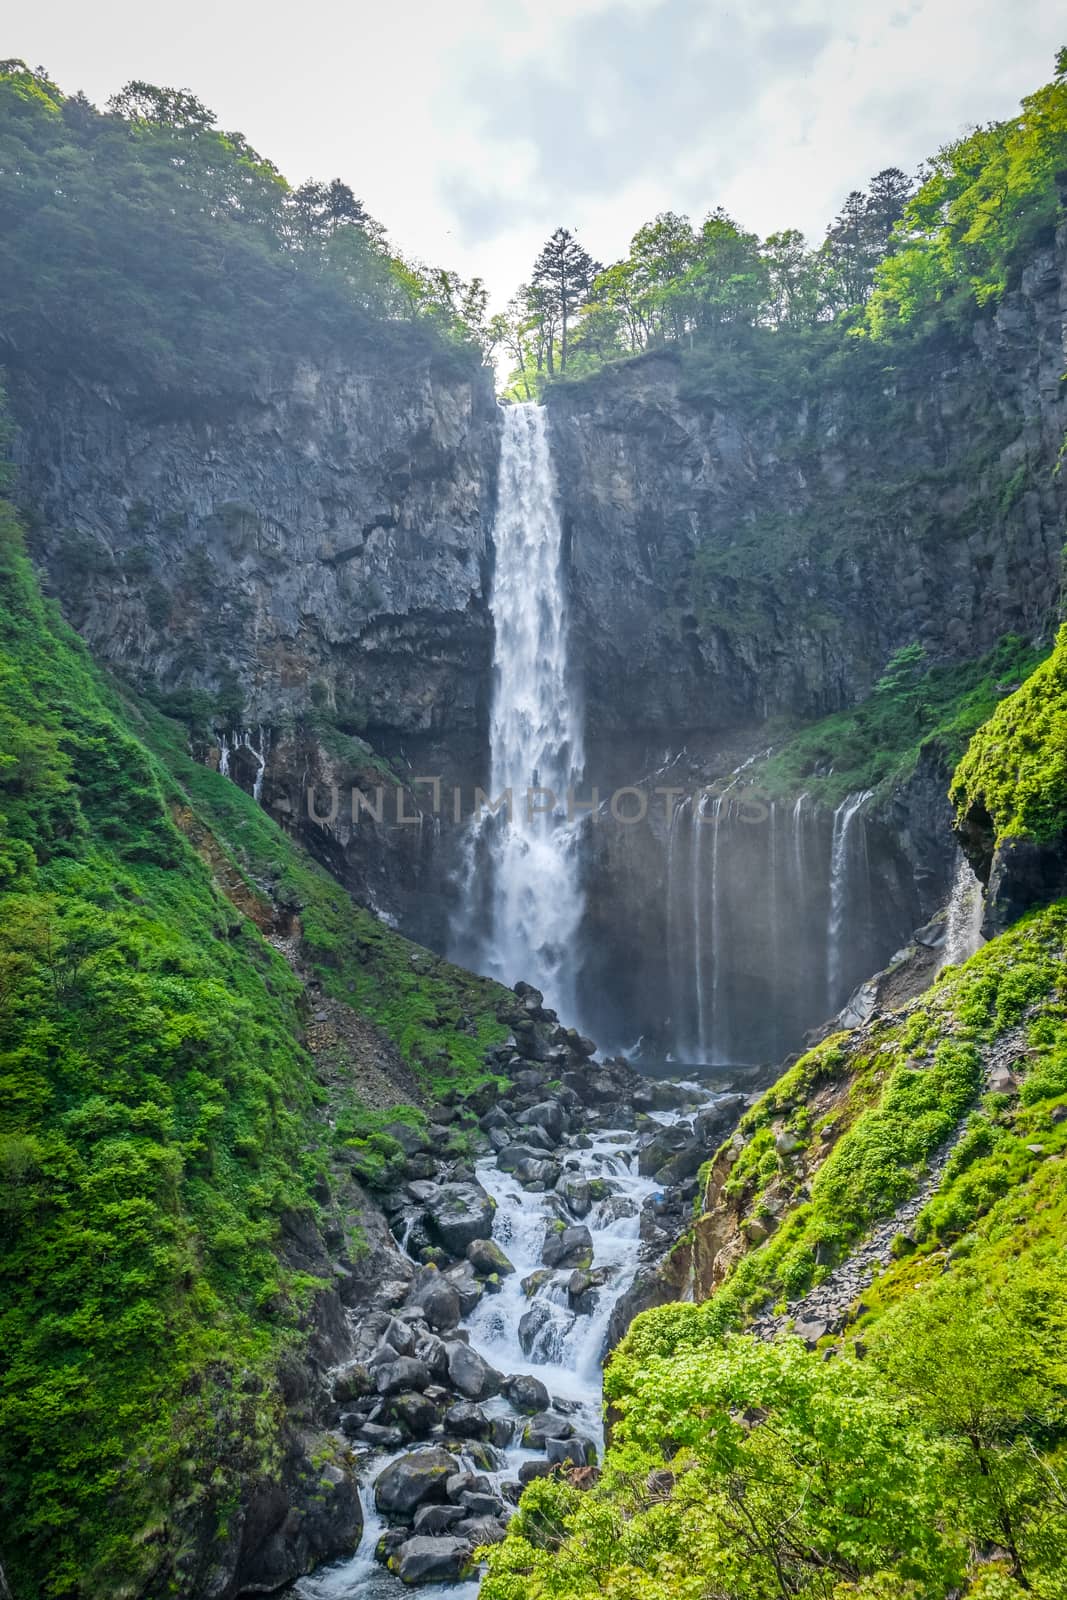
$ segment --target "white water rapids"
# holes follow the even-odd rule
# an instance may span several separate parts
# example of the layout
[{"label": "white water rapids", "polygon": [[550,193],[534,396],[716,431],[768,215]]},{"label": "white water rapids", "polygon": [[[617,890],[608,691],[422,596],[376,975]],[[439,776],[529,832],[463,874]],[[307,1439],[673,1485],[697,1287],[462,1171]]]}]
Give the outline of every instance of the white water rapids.
[{"label": "white water rapids", "polygon": [[[473,1348],[503,1374],[533,1374],[545,1384],[553,1401],[562,1402],[577,1435],[590,1440],[602,1451],[601,1360],[609,1319],[618,1299],[632,1285],[637,1265],[642,1204],[659,1189],[654,1179],[638,1174],[634,1130],[596,1131],[582,1146],[567,1140],[558,1154],[573,1176],[603,1182],[606,1191],[582,1220],[593,1238],[593,1269],[607,1269],[608,1276],[593,1312],[579,1315],[568,1309],[567,1284],[572,1268],[551,1271],[535,1293],[527,1297],[521,1281],[541,1269],[541,1254],[547,1227],[561,1215],[558,1194],[527,1191],[489,1155],[476,1163],[477,1178],[497,1203],[492,1235],[516,1268],[496,1294],[486,1294],[464,1321]],[[360,1475],[366,1527],[356,1555],[298,1581],[290,1592],[301,1600],[396,1600],[412,1591],[374,1561],[375,1546],[386,1525],[374,1507],[373,1483],[390,1461],[420,1446],[410,1444],[389,1455],[369,1455]],[[494,1488],[516,1479],[524,1461],[544,1461],[544,1454],[515,1443],[498,1453],[498,1470],[488,1472],[471,1462],[462,1462],[488,1479]],[[474,1600],[480,1581],[474,1577],[462,1584],[430,1584],[422,1591],[433,1600]],[[533,1308],[540,1310],[544,1325],[525,1351],[519,1337],[520,1321]],[[515,1415],[501,1396],[481,1403],[487,1415]],[[685,1113],[652,1112],[654,1120],[667,1125],[693,1113],[692,1106]],[[695,1097],[711,1098],[696,1085],[687,1085]]]}]

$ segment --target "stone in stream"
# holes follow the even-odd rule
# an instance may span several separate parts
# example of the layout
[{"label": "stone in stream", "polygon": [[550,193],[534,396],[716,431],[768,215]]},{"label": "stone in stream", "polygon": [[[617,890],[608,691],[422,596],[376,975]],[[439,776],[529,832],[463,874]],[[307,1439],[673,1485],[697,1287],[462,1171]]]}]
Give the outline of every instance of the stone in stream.
[{"label": "stone in stream", "polygon": [[377,1449],[385,1450],[399,1448],[404,1442],[404,1434],[399,1428],[386,1426],[366,1421],[351,1430],[344,1425],[349,1419],[345,1417],[342,1421],[342,1431]]},{"label": "stone in stream", "polygon": [[550,1159],[527,1158],[519,1162],[514,1169],[516,1178],[524,1188],[546,1190],[552,1188],[559,1177],[560,1169],[558,1162]]},{"label": "stone in stream", "polygon": [[565,1172],[556,1185],[556,1189],[572,1214],[580,1220],[588,1216],[593,1203],[590,1183],[585,1177]]},{"label": "stone in stream", "polygon": [[473,1547],[467,1540],[450,1536],[432,1537],[417,1535],[406,1540],[389,1558],[388,1566],[404,1584],[413,1585],[424,1583],[456,1581],[466,1576],[473,1567]]},{"label": "stone in stream", "polygon": [[501,1510],[501,1501],[495,1494],[468,1490],[462,1492],[459,1497],[459,1503],[471,1517],[494,1516]]},{"label": "stone in stream", "polygon": [[445,1429],[464,1438],[484,1439],[489,1437],[490,1423],[481,1407],[470,1401],[463,1401],[453,1404],[446,1412],[444,1418]]},{"label": "stone in stream", "polygon": [[[459,1302],[461,1315],[466,1316],[474,1309],[485,1291],[484,1285],[478,1278],[472,1263],[467,1259],[445,1270],[444,1277],[455,1293]],[[471,1242],[477,1244],[487,1244],[492,1241],[482,1240]]]},{"label": "stone in stream", "polygon": [[580,1269],[576,1269],[571,1273],[567,1286],[569,1308],[579,1315],[588,1315],[594,1311],[599,1301],[598,1291],[606,1280],[607,1275],[603,1269],[593,1271]]},{"label": "stone in stream", "polygon": [[429,1227],[444,1248],[455,1257],[462,1257],[467,1247],[476,1238],[490,1238],[495,1207],[491,1198],[478,1181],[445,1183],[427,1205],[426,1212]]},{"label": "stone in stream", "polygon": [[431,1328],[439,1332],[452,1330],[458,1325],[462,1309],[457,1287],[435,1268],[424,1268],[416,1281],[409,1300],[422,1309]]},{"label": "stone in stream", "polygon": [[410,1438],[417,1439],[428,1438],[440,1420],[440,1411],[434,1403],[423,1395],[412,1391],[404,1391],[390,1398],[388,1409],[388,1415],[391,1421],[399,1425]]},{"label": "stone in stream", "polygon": [[556,1146],[561,1142],[565,1129],[565,1118],[561,1107],[556,1100],[545,1100],[518,1114],[516,1120],[523,1127],[539,1127]]},{"label": "stone in stream", "polygon": [[374,1484],[375,1505],[380,1514],[407,1517],[419,1506],[429,1501],[442,1501],[448,1498],[446,1484],[460,1469],[456,1458],[442,1449],[434,1447],[404,1455],[390,1464],[379,1475]]},{"label": "stone in stream", "polygon": [[448,1375],[448,1350],[443,1340],[432,1333],[426,1332],[419,1340],[416,1346],[416,1358],[425,1364],[433,1378],[445,1380]]},{"label": "stone in stream", "polygon": [[401,1357],[396,1360],[382,1366],[375,1373],[375,1386],[378,1394],[385,1396],[395,1394],[405,1390],[421,1390],[431,1382],[431,1373],[426,1364],[414,1357]]},{"label": "stone in stream", "polygon": [[446,1483],[446,1496],[451,1503],[461,1504],[463,1495],[469,1493],[488,1494],[492,1491],[489,1480],[482,1475],[460,1470],[449,1477]]},{"label": "stone in stream", "polygon": [[506,1525],[499,1516],[473,1516],[456,1523],[454,1530],[455,1536],[467,1539],[475,1548],[502,1542],[506,1535]]},{"label": "stone in stream", "polygon": [[548,1268],[539,1268],[521,1280],[521,1287],[526,1298],[531,1299],[535,1297],[546,1283],[550,1281],[553,1275],[552,1270]]},{"label": "stone in stream", "polygon": [[520,1484],[524,1487],[537,1478],[551,1475],[556,1470],[554,1466],[546,1460],[541,1461],[527,1461],[520,1466],[518,1475]]},{"label": "stone in stream", "polygon": [[[520,1319],[517,1330],[520,1345],[526,1357],[531,1358],[538,1346],[540,1335],[544,1330],[557,1328],[557,1322],[552,1307],[543,1300],[535,1300]],[[539,1353],[543,1359],[552,1359],[558,1354],[558,1350],[541,1348]]]},{"label": "stone in stream", "polygon": [[653,1176],[673,1154],[694,1143],[693,1130],[686,1123],[669,1127],[657,1127],[654,1132],[642,1136],[638,1143],[638,1171],[643,1176]]},{"label": "stone in stream", "polygon": [[462,1521],[467,1514],[464,1507],[448,1504],[428,1504],[419,1507],[415,1512],[413,1525],[415,1532],[429,1536],[439,1535],[450,1532],[458,1522]]},{"label": "stone in stream", "polygon": [[[498,1153],[497,1164],[502,1171],[509,1172],[515,1171],[520,1162],[542,1160],[545,1155],[544,1151],[524,1142],[515,1142],[508,1145]],[[483,1237],[490,1237],[487,1232]]]},{"label": "stone in stream", "polygon": [[542,1260],[545,1266],[552,1268],[586,1268],[591,1264],[593,1255],[593,1243],[589,1229],[584,1225],[561,1228],[549,1225],[542,1250]]},{"label": "stone in stream", "polygon": [[596,1464],[596,1448],[590,1441],[575,1437],[566,1439],[558,1438],[549,1438],[545,1446],[547,1460],[550,1465],[570,1465],[582,1467]]},{"label": "stone in stream", "polygon": [[447,1344],[448,1362],[448,1377],[453,1387],[467,1400],[479,1400],[499,1393],[502,1385],[502,1375],[486,1363],[478,1353],[460,1341]]},{"label": "stone in stream", "polygon": [[534,1376],[525,1374],[507,1376],[503,1382],[502,1391],[515,1410],[521,1413],[531,1415],[548,1411],[550,1400],[549,1392],[543,1382]]},{"label": "stone in stream", "polygon": [[476,1273],[485,1276],[498,1275],[502,1276],[514,1273],[515,1267],[500,1247],[492,1239],[484,1240],[473,1240],[468,1246],[466,1253],[467,1258]]},{"label": "stone in stream", "polygon": [[522,1441],[524,1447],[535,1450],[544,1450],[548,1439],[571,1439],[574,1434],[574,1428],[567,1419],[552,1412],[542,1412],[530,1418],[523,1432]]}]

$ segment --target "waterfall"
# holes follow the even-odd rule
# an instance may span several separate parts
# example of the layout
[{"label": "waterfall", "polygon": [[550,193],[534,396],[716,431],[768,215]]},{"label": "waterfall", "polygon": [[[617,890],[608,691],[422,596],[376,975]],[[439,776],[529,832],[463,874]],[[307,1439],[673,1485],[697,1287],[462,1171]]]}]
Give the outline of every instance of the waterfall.
[{"label": "waterfall", "polygon": [[699,802],[693,801],[691,823],[692,846],[691,881],[692,909],[692,935],[695,999],[696,1003],[696,1033],[694,1043],[689,1053],[694,1061],[704,1061],[705,1050],[703,917],[701,869],[701,845],[703,837],[703,816],[707,797],[703,796]]},{"label": "waterfall", "polygon": [[848,796],[833,812],[830,866],[830,902],[827,941],[827,990],[829,1007],[834,1011],[846,997],[841,992],[844,963],[845,914],[849,890],[850,832],[852,824],[873,791],[868,790]]},{"label": "waterfall", "polygon": [[542,990],[548,1004],[565,1016],[574,1016],[574,948],[583,909],[577,854],[578,829],[568,817],[568,791],[576,788],[583,764],[580,721],[570,679],[562,556],[562,533],[544,409],[530,403],[504,409],[498,496],[494,529],[495,563],[490,601],[495,630],[494,683],[490,725],[490,805],[510,796],[499,810],[476,817],[469,843],[468,902],[474,902],[473,876],[483,863],[490,879],[485,914],[468,938],[478,967],[512,985],[521,977]]},{"label": "waterfall", "polygon": [[945,933],[940,966],[965,962],[975,953],[983,942],[981,927],[984,907],[982,887],[962,851],[958,849],[954,879],[945,917]]},{"label": "waterfall", "polygon": [[[722,1063],[725,1059],[723,1052],[729,1031],[723,1026],[723,1013],[721,976],[724,960],[719,867],[720,845],[720,825],[724,797],[718,794],[714,799],[713,814],[711,885],[712,957],[713,961],[712,982],[712,1048],[710,1054],[712,1063]],[[701,1060],[706,1059],[701,1038]]]}]

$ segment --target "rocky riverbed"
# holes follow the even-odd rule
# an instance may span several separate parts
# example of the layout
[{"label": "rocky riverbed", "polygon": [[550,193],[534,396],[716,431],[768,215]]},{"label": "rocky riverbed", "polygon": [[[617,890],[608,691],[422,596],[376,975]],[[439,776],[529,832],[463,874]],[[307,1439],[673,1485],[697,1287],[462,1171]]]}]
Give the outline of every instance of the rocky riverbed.
[{"label": "rocky riverbed", "polygon": [[334,1425],[359,1475],[364,1532],[355,1555],[297,1582],[293,1600],[383,1600],[410,1585],[435,1584],[434,1592],[457,1596],[477,1593],[477,1549],[499,1540],[526,1483],[545,1473],[566,1472],[590,1479],[603,1444],[600,1371],[605,1350],[640,1306],[633,1284],[639,1268],[657,1259],[687,1225],[697,1188],[697,1172],[748,1104],[748,1097],[687,1082],[649,1082],[621,1059],[596,1063],[594,1044],[561,1027],[536,990],[517,986],[529,1023],[491,1053],[489,1064],[510,1086],[485,1092],[469,1157],[443,1158],[450,1107],[425,1137],[397,1126],[406,1151],[404,1178],[384,1200],[394,1247],[372,1303],[350,1310],[354,1356],[330,1373]]}]

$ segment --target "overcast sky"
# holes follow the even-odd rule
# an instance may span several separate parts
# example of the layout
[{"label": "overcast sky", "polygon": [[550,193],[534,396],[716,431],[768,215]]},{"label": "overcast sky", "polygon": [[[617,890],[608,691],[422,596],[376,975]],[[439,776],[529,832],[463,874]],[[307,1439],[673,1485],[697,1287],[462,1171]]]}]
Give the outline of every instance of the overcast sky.
[{"label": "overcast sky", "polygon": [[487,279],[498,307],[524,277],[545,235],[560,223],[575,229],[596,257],[607,262],[624,253],[633,231],[661,209],[688,211],[696,220],[720,203],[746,226],[762,233],[792,225],[818,237],[848,191],[888,164],[914,170],[921,158],[974,123],[1012,115],[1021,96],[1050,78],[1056,49],[1067,41],[1067,16],[1054,0],[656,0],[310,0],[282,5],[275,0],[190,0],[168,7],[139,0],[7,0],[1,51],[45,66],[66,92],[82,88],[98,105],[131,77],[190,88],[297,183],[308,176],[345,178],[407,254]]}]

